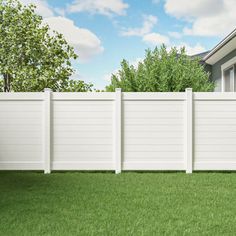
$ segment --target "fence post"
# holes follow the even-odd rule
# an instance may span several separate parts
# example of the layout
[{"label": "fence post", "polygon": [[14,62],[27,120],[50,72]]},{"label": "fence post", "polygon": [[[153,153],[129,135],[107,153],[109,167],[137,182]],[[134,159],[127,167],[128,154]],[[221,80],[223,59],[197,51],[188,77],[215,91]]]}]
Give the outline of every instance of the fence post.
[{"label": "fence post", "polygon": [[121,173],[121,153],[122,146],[121,148],[121,143],[122,133],[121,135],[122,129],[122,123],[121,125],[122,119],[122,107],[121,109],[122,103],[122,93],[120,88],[116,88],[115,95],[115,115],[114,120],[115,118],[114,137],[114,149],[115,169],[115,173],[117,174]]},{"label": "fence post", "polygon": [[44,91],[44,101],[43,120],[44,120],[43,125],[44,132],[43,137],[43,149],[44,167],[44,172],[45,174],[49,174],[51,171],[50,165],[51,163],[51,121],[51,93],[52,93],[51,89],[47,88],[45,88]]},{"label": "fence post", "polygon": [[186,105],[185,110],[186,108],[185,130],[185,153],[186,169],[186,173],[192,173],[193,165],[193,97],[192,88],[186,88],[185,93],[186,91]]}]

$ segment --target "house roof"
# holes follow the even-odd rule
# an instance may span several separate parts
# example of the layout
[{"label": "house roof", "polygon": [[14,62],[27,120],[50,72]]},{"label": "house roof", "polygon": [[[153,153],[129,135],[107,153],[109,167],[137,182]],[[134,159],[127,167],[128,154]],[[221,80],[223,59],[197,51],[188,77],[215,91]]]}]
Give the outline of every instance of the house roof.
[{"label": "house roof", "polygon": [[235,49],[236,49],[236,29],[235,29],[228,35],[218,44],[206,55],[203,58],[204,61],[208,64],[212,65],[214,64],[229,53]]},{"label": "house roof", "polygon": [[203,58],[211,51],[206,51],[204,52],[190,56],[192,59],[199,58],[201,59],[199,60],[203,60]]}]

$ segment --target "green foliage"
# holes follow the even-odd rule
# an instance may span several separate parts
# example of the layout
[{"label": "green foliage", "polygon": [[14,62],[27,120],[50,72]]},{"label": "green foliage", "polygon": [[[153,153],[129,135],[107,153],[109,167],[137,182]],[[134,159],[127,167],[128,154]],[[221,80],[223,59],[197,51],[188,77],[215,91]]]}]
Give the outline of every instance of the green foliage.
[{"label": "green foliage", "polygon": [[204,67],[200,64],[198,59],[192,59],[186,55],[185,49],[183,48],[178,52],[177,48],[172,48],[169,53],[164,45],[159,48],[161,49],[155,48],[153,51],[149,50],[146,51],[145,59],[139,63],[138,67],[136,68],[125,60],[121,61],[121,68],[117,74],[113,74],[111,80],[111,84],[105,88],[108,91],[113,91],[117,88],[122,88],[122,91],[131,92],[180,92],[185,91],[185,88],[193,88],[193,91],[213,91],[214,87],[214,83],[209,80],[209,74],[204,71]]},{"label": "green foliage", "polygon": [[3,92],[3,80],[4,79],[0,78],[0,92]]},{"label": "green foliage", "polygon": [[91,92],[93,87],[93,84],[90,83],[88,84],[81,80],[69,80],[68,85],[63,91],[64,92]]},{"label": "green foliage", "polygon": [[[76,90],[77,92],[81,87],[82,91],[91,86],[81,82],[74,82],[69,79],[73,72],[73,68],[71,64],[72,60],[77,58],[73,48],[67,43],[62,34],[56,32],[50,33],[48,25],[43,24],[42,17],[35,13],[35,6],[31,5],[27,6],[23,6],[18,0],[0,0],[0,74],[3,75],[5,88],[8,91],[42,91],[45,87],[50,88],[54,91]],[[75,88],[71,87],[75,84]]]}]

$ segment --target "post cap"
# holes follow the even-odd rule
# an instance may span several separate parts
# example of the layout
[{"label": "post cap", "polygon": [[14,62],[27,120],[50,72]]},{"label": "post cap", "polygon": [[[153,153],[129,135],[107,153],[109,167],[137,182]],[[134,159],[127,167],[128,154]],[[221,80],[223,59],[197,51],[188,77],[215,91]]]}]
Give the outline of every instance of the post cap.
[{"label": "post cap", "polygon": [[192,91],[192,88],[186,88],[185,91]]},{"label": "post cap", "polygon": [[50,92],[53,91],[49,88],[44,88],[44,92]]},{"label": "post cap", "polygon": [[116,88],[115,92],[116,91],[117,92],[121,92],[123,90],[120,88]]}]

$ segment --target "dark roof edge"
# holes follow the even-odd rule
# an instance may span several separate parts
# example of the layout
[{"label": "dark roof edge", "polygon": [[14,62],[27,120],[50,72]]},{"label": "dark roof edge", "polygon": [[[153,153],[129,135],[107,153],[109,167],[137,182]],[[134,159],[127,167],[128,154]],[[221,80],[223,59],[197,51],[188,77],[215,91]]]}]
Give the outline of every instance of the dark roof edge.
[{"label": "dark roof edge", "polygon": [[190,56],[190,58],[194,59],[195,58],[200,58],[202,61],[204,57],[208,54],[209,54],[210,50],[209,50],[207,51],[206,51],[196,54]]}]

